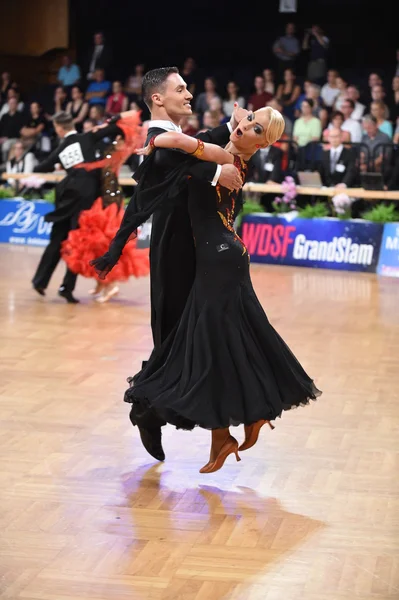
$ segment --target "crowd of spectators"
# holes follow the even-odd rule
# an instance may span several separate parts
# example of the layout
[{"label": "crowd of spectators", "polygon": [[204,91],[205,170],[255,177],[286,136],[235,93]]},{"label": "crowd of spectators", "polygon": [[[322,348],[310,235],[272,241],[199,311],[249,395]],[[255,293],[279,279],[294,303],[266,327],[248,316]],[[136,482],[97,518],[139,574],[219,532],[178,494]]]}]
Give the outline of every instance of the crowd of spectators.
[{"label": "crowd of spectators", "polygon": [[[252,164],[251,179],[261,182],[281,182],[287,173],[296,177],[298,171],[319,170],[324,185],[359,186],[363,172],[381,173],[385,188],[399,189],[399,162],[397,148],[399,144],[399,68],[387,81],[373,71],[363,86],[359,84],[354,73],[353,79],[329,65],[329,39],[318,24],[306,30],[302,41],[297,37],[295,25],[289,22],[283,35],[274,40],[272,47],[276,62],[254,75],[251,88],[230,77],[221,82],[211,73],[201,79],[194,58],[187,58],[179,69],[193,95],[193,115],[182,124],[183,131],[191,135],[229,121],[235,103],[254,111],[269,104],[283,113],[286,125],[282,139],[271,148],[260,151]],[[140,109],[144,123],[150,116],[142,97],[142,79],[146,69],[145,64],[137,63],[124,81],[112,79],[112,51],[105,42],[102,33],[95,33],[93,46],[85,61],[78,65],[66,54],[57,75],[57,84],[26,100],[8,72],[1,73],[0,91],[0,140],[2,171],[27,172],[57,144],[51,117],[63,109],[72,115],[77,131],[87,131],[103,122],[108,117],[129,109]],[[300,57],[307,56],[306,67],[300,73]]]}]

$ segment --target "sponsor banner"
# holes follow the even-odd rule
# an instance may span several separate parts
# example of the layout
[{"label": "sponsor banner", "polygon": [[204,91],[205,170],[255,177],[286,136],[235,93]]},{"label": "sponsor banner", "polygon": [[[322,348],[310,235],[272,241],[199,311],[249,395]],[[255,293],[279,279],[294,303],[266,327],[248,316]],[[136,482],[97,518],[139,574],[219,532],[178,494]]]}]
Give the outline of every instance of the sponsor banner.
[{"label": "sponsor banner", "polygon": [[377,274],[394,277],[399,277],[399,223],[386,223],[384,226],[383,236],[381,246],[377,270]]},{"label": "sponsor banner", "polygon": [[384,225],[377,223],[372,223],[360,220],[341,220],[332,218],[324,219],[305,219],[297,218],[291,214],[284,217],[257,213],[245,216],[243,220],[241,236],[247,248],[253,262],[344,270],[375,272],[377,267],[380,247]]},{"label": "sponsor banner", "polygon": [[0,243],[10,243],[22,245],[41,246],[47,246],[52,225],[53,224],[44,222],[44,215],[53,210],[55,205],[47,202],[38,200],[32,201],[19,198],[0,200]]}]

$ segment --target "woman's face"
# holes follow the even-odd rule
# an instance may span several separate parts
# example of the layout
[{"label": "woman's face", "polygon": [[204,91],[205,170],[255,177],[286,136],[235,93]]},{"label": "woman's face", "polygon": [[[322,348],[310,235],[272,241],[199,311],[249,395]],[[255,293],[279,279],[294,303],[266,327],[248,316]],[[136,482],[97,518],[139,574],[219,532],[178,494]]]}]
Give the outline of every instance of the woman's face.
[{"label": "woman's face", "polygon": [[229,95],[236,95],[238,90],[237,85],[234,83],[236,82],[229,82],[227,86],[227,91]]},{"label": "woman's face", "polygon": [[24,152],[23,145],[19,142],[14,145],[14,155],[17,160],[19,160],[22,156]]},{"label": "woman's face", "polygon": [[341,77],[337,77],[336,82],[337,87],[341,90],[345,90],[346,88],[346,83]]},{"label": "woman's face", "polygon": [[335,116],[332,120],[332,125],[333,123],[334,128],[338,128],[340,129],[343,123],[343,121],[342,117],[338,115],[339,116]]},{"label": "woman's face", "polygon": [[114,94],[118,94],[122,91],[122,87],[120,82],[118,81],[114,81],[113,84],[112,89]]},{"label": "woman's face", "polygon": [[75,87],[73,87],[71,93],[72,100],[76,100],[80,99],[82,94],[81,93],[79,88]]},{"label": "woman's face", "polygon": [[273,79],[273,75],[271,70],[269,69],[265,69],[263,72],[263,74],[265,81],[272,81]]},{"label": "woman's face", "polygon": [[382,112],[381,108],[379,104],[372,102],[370,108],[371,115],[378,119],[380,119],[382,116]]},{"label": "woman's face", "polygon": [[293,72],[289,69],[286,69],[284,72],[284,78],[285,82],[289,82],[293,81],[294,77],[294,76]]},{"label": "woman's face", "polygon": [[303,101],[301,105],[301,111],[303,115],[308,115],[312,113],[312,108],[307,101]]},{"label": "woman's face", "polygon": [[269,112],[265,107],[254,112],[250,112],[247,117],[241,120],[237,127],[230,136],[231,141],[239,151],[245,154],[250,154],[255,152],[258,147],[266,146],[266,131],[269,124]]}]

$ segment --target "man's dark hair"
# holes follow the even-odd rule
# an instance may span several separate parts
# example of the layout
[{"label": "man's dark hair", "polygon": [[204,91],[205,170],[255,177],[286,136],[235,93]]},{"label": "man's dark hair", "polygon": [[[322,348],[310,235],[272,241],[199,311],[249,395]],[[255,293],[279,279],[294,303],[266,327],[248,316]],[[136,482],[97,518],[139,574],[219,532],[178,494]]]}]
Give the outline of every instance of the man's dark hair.
[{"label": "man's dark hair", "polygon": [[73,128],[73,121],[72,116],[68,113],[64,111],[61,111],[57,113],[52,117],[53,122],[58,125],[67,130]]},{"label": "man's dark hair", "polygon": [[176,67],[163,67],[155,69],[149,71],[144,75],[142,83],[143,98],[150,111],[152,110],[152,102],[151,98],[152,94],[158,92],[162,93],[164,89],[165,83],[169,75],[175,73],[179,74],[179,69]]},{"label": "man's dark hair", "polygon": [[314,103],[313,99],[309,98],[304,98],[302,102],[306,103],[312,108],[314,107]]}]

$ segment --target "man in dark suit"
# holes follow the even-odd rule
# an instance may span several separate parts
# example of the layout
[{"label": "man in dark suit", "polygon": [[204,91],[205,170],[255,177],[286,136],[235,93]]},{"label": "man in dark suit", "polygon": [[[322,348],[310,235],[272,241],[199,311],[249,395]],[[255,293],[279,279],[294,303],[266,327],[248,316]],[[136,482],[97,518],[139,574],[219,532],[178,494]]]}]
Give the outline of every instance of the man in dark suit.
[{"label": "man in dark suit", "polygon": [[318,169],[324,186],[333,187],[343,183],[347,187],[353,187],[357,174],[355,159],[352,150],[343,146],[341,130],[332,127],[329,131],[328,137],[330,144],[330,149],[323,150],[320,164]]},{"label": "man in dark suit", "polygon": [[[182,314],[195,277],[195,248],[187,204],[188,188],[187,184],[172,203],[163,202],[153,215],[150,248],[151,297],[151,325],[155,349],[159,347],[173,330]],[[192,114],[191,103],[192,95],[176,67],[166,67],[146,72],[143,81],[143,97],[151,113],[146,144],[156,135],[168,131],[181,131],[179,124],[183,117]],[[179,151],[160,149],[156,152],[152,168],[146,173],[145,184],[139,192],[152,196],[152,190],[168,187],[171,174],[180,168],[188,156]],[[138,426],[144,447],[157,460],[165,460],[161,442],[161,426],[167,424],[144,406],[133,405],[130,414],[131,423]],[[219,184],[230,189],[239,189],[243,185],[237,169],[232,165],[221,165],[198,161],[189,168],[187,175],[213,185]],[[135,228],[132,224],[136,219],[140,195],[133,194],[124,216],[121,226],[108,251],[96,266],[99,272],[106,272],[115,265],[128,239]],[[238,107],[232,117],[231,122],[196,136],[205,141],[223,146],[227,144],[232,130],[236,125]]]},{"label": "man in dark suit", "polygon": [[[99,140],[108,137],[112,137],[124,133],[114,124],[83,134],[78,134],[74,127],[72,118],[68,113],[60,112],[54,116],[53,121],[56,132],[61,141],[60,145],[42,162],[34,168],[34,172],[47,172],[52,171],[56,163],[60,163],[66,172],[66,176],[56,187],[56,197],[55,210],[45,216],[45,220],[53,223],[49,243],[44,252],[32,281],[33,287],[39,294],[43,296],[52,275],[60,259],[61,244],[67,237],[70,230],[77,227],[79,214],[83,210],[89,209],[100,194],[100,168],[89,171],[82,168],[74,168],[79,164],[97,160],[96,151]],[[67,269],[62,284],[59,289],[58,294],[70,303],[80,302],[72,295],[76,283],[77,275]]]},{"label": "man in dark suit", "polygon": [[[280,148],[274,146],[270,146],[259,150],[251,159],[249,165],[250,167],[249,180],[261,183],[281,183],[283,179],[282,166],[282,162],[283,154]],[[272,210],[272,203],[275,197],[275,194],[266,194],[261,195],[260,202],[268,212]]]},{"label": "man in dark suit", "polygon": [[104,70],[106,75],[110,78],[110,70],[112,62],[112,53],[110,47],[105,44],[104,37],[102,32],[98,32],[94,34],[94,44],[87,58],[87,79],[90,81],[94,79],[94,72],[98,69]]}]

